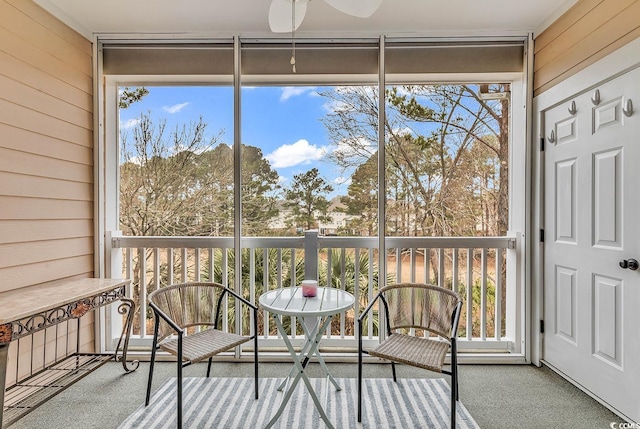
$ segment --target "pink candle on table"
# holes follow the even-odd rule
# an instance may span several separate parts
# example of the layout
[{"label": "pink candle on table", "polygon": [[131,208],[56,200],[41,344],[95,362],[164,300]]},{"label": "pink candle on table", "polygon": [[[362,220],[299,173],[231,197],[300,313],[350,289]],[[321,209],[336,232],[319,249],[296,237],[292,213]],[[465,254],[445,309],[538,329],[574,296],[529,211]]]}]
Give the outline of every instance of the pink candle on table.
[{"label": "pink candle on table", "polygon": [[302,283],[302,293],[303,297],[315,297],[317,293],[317,281],[315,280],[303,280]]}]

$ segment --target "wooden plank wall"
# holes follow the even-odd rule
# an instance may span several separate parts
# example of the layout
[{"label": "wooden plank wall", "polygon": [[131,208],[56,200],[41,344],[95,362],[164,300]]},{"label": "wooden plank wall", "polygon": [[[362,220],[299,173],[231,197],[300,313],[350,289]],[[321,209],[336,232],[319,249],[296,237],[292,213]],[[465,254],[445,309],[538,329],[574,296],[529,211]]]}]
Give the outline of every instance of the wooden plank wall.
[{"label": "wooden plank wall", "polygon": [[576,4],[534,39],[534,96],[538,95],[635,39],[640,37],[640,0],[579,0]]},{"label": "wooden plank wall", "polygon": [[58,279],[91,276],[93,271],[93,222],[92,51],[91,42],[62,23],[31,1],[19,0],[0,0],[0,292]]},{"label": "wooden plank wall", "polygon": [[[0,0],[0,292],[59,279],[93,276],[93,106],[92,47],[91,42],[59,21],[30,0]],[[54,353],[42,353],[43,348],[51,349],[56,337],[66,335],[66,327],[57,331],[50,329],[42,345],[36,345],[44,336],[44,332],[11,344],[7,386],[25,374],[25,369],[16,369],[17,362],[55,358]],[[93,325],[91,315],[82,318],[83,349],[93,349]],[[31,340],[36,350],[31,355]],[[75,342],[75,334],[68,336]]]}]

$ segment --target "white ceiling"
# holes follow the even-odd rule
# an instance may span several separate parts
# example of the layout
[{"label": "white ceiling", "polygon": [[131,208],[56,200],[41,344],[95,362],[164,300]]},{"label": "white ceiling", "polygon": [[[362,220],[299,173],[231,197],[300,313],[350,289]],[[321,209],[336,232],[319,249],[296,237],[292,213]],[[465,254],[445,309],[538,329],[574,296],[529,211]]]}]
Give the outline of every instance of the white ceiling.
[{"label": "white ceiling", "polygon": [[[431,36],[474,36],[521,35],[529,32],[538,33],[578,0],[385,0],[373,16],[365,19],[348,16],[334,9],[322,0],[313,0],[309,3],[306,16],[296,35],[335,37],[340,36],[376,36],[381,34],[404,36],[418,35]],[[34,0],[39,4],[73,28],[88,37],[95,33],[113,33],[217,35],[237,35],[249,37],[263,37],[271,34],[267,20],[270,0]]]}]

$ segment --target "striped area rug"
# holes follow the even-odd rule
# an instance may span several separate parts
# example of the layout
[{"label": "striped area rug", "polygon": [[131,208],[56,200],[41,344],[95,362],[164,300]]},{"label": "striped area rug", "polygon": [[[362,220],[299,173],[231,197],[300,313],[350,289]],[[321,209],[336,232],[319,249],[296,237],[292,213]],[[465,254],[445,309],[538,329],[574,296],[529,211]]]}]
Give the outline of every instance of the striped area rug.
[{"label": "striped area rug", "polygon": [[[357,424],[357,380],[352,378],[337,379],[343,390],[338,391],[325,379],[310,379],[321,401],[327,401],[324,409],[336,428],[405,428],[449,428],[449,386],[445,379],[399,379],[397,384],[390,379],[364,379],[363,424]],[[183,414],[184,428],[263,428],[279,407],[283,393],[276,390],[282,380],[272,378],[260,379],[259,392],[260,400],[254,400],[252,378],[184,378],[184,409]],[[120,425],[118,429],[141,428],[176,428],[175,377],[163,384],[154,394],[148,407],[141,406]],[[278,428],[325,428],[324,424],[307,392],[305,385],[301,380],[286,409],[273,427]],[[479,428],[464,406],[458,401],[457,428]]]}]

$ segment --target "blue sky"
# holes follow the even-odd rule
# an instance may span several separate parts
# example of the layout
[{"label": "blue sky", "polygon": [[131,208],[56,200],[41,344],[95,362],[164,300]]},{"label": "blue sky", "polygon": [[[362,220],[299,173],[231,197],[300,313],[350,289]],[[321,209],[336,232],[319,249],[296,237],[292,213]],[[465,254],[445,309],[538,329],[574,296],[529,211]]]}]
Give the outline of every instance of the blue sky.
[{"label": "blue sky", "polygon": [[[326,131],[320,120],[329,110],[327,99],[318,95],[316,87],[284,87],[269,86],[243,88],[241,101],[242,119],[241,139],[244,144],[259,147],[281,178],[281,183],[286,186],[290,183],[293,175],[305,172],[314,167],[318,168],[325,179],[334,186],[335,192],[330,196],[346,194],[348,184],[340,176],[342,171],[324,160],[324,156],[331,148]],[[201,116],[208,125],[207,129],[210,137],[223,131],[220,143],[233,144],[233,88],[212,86],[202,87],[179,86],[173,87],[147,86],[149,93],[140,101],[120,111],[121,128],[129,128],[134,125],[141,114],[149,112],[154,120],[163,119],[167,120],[167,131],[174,129],[175,125],[195,121]]]}]

